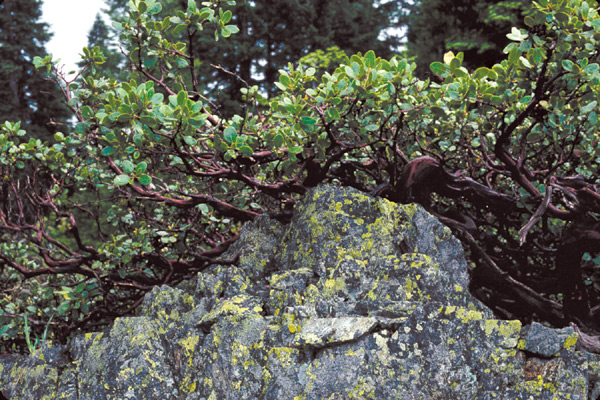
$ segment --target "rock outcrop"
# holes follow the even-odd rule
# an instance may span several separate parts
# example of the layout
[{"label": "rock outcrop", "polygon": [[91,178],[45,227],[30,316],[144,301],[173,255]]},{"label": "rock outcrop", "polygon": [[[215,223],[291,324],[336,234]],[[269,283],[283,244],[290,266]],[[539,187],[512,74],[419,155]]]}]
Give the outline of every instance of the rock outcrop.
[{"label": "rock outcrop", "polygon": [[600,356],[576,350],[577,335],[572,328],[552,329],[536,323],[524,327],[519,321],[498,320],[468,292],[468,272],[461,245],[444,226],[417,205],[399,205],[349,189],[322,187],[312,190],[296,208],[293,221],[285,227],[265,215],[244,226],[240,240],[230,248],[224,259],[239,255],[238,265],[213,265],[184,286],[155,288],[145,299],[138,316],[117,319],[108,331],[78,336],[66,346],[46,347],[29,357],[13,356],[0,362],[0,391],[9,399],[276,399],[600,399]]}]

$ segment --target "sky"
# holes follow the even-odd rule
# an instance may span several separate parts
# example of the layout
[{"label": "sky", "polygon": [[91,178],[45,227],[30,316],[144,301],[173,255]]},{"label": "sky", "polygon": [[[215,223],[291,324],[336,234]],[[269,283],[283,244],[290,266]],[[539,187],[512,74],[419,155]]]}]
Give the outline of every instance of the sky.
[{"label": "sky", "polygon": [[53,54],[54,58],[61,58],[60,64],[66,65],[64,71],[66,72],[76,69],[76,64],[79,60],[79,55],[87,44],[87,36],[91,28],[96,15],[105,5],[103,0],[44,0],[42,7],[42,21],[47,22],[50,26],[50,31],[54,33],[52,39],[47,43],[46,48],[48,52]]}]

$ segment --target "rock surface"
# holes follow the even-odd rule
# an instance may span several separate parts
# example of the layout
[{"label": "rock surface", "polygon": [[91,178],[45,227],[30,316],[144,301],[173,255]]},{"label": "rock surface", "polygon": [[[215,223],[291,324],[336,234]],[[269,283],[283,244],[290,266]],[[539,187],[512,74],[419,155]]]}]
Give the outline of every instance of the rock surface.
[{"label": "rock surface", "polygon": [[239,253],[239,262],[236,266],[213,265],[198,276],[197,281],[177,288],[159,287],[147,295],[138,316],[118,319],[107,332],[82,334],[65,346],[46,347],[30,356],[12,356],[0,361],[0,390],[7,399],[291,399],[600,399],[600,356],[576,350],[577,334],[570,328],[555,330],[536,323],[525,327],[518,321],[495,320],[491,312],[469,294],[467,268],[461,246],[448,229],[417,205],[399,205],[354,191],[325,186],[312,190],[296,208],[292,223],[285,227],[263,215],[243,228],[240,240],[223,256],[227,259]]}]

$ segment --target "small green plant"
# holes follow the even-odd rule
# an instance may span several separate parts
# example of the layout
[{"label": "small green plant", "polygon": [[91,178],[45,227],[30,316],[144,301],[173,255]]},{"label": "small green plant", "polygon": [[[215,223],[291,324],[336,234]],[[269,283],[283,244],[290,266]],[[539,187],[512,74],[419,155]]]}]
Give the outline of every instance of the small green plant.
[{"label": "small green plant", "polygon": [[28,351],[29,351],[29,354],[33,354],[38,348],[38,346],[42,346],[46,341],[49,327],[54,316],[52,315],[49,320],[45,327],[41,339],[35,334],[35,340],[32,344],[31,339],[31,330],[28,323],[28,316],[24,314],[23,318],[24,322],[24,333]]}]

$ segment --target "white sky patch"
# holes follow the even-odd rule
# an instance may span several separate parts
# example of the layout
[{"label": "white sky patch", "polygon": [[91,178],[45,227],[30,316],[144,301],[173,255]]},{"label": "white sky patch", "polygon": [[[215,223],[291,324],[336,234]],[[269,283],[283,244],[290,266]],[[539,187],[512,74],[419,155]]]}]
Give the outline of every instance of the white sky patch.
[{"label": "white sky patch", "polygon": [[[407,29],[404,25],[403,27],[392,27],[384,29],[379,33],[378,40],[384,40],[388,38],[392,38],[396,40],[397,44],[393,46],[393,50],[399,52],[405,50],[406,46],[406,39]],[[389,3],[392,0],[379,0],[375,2],[375,7]],[[392,18],[391,22],[395,24],[398,23],[398,18]],[[408,1],[409,4],[413,4],[413,1]]]},{"label": "white sky patch", "polygon": [[54,59],[61,58],[60,64],[66,65],[64,71],[67,72],[76,69],[76,64],[80,59],[79,55],[87,44],[87,36],[93,24],[96,14],[100,12],[105,6],[104,0],[44,0],[42,6],[42,21],[48,23],[50,27],[50,31],[54,34],[51,40],[46,44],[46,48],[49,53],[53,54]]}]

